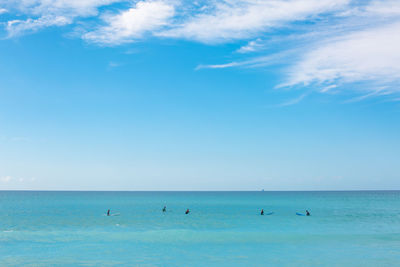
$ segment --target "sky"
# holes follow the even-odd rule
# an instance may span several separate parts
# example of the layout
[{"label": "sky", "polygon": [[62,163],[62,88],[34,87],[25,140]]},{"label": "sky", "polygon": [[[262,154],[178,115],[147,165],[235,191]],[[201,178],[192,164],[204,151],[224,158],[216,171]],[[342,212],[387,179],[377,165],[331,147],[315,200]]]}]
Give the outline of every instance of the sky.
[{"label": "sky", "polygon": [[400,190],[400,1],[394,0],[203,0],[198,1],[162,0],[146,1],[94,0],[0,0],[0,190],[371,190]]}]

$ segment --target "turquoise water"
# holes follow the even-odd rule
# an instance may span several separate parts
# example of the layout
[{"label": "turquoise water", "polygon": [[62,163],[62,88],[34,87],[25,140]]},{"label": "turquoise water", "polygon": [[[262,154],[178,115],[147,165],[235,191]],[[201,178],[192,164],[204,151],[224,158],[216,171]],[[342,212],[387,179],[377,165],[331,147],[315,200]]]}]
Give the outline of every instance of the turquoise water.
[{"label": "turquoise water", "polygon": [[[20,192],[0,191],[1,218],[0,223],[0,266],[228,266],[400,266],[400,191],[354,192]],[[312,216],[296,216],[295,212],[304,212],[307,208]],[[272,211],[274,215],[266,216],[258,215],[262,207],[266,213]],[[109,207],[113,213],[121,215],[107,217],[105,213]],[[168,208],[166,213],[160,212],[165,204]],[[183,214],[188,207],[192,212],[188,215]]]}]

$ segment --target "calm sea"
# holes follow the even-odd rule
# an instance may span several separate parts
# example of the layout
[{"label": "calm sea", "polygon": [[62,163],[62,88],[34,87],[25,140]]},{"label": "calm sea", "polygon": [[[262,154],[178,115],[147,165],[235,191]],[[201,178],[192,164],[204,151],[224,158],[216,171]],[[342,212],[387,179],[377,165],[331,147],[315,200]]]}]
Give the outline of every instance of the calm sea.
[{"label": "calm sea", "polygon": [[[0,266],[400,266],[400,191],[352,192],[30,192],[0,191]],[[297,216],[296,212],[304,213],[307,208],[312,216]],[[275,212],[271,215],[259,216],[262,207],[266,213]],[[107,209],[111,209],[112,216],[106,216]],[[164,205],[168,208],[166,213],[161,212]],[[183,214],[188,207],[191,212],[187,215]]]}]

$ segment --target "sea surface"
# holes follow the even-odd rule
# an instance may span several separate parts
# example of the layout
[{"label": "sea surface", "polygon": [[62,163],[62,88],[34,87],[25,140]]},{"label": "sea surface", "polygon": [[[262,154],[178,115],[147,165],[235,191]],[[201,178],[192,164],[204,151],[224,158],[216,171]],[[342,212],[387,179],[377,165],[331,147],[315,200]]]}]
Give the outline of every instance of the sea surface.
[{"label": "sea surface", "polygon": [[[304,192],[45,192],[23,191],[0,191],[0,266],[217,266],[400,266],[400,191]],[[312,216],[297,216],[296,212],[304,213],[307,208]],[[261,216],[260,209],[274,214]],[[107,209],[111,209],[112,216],[106,216]],[[161,212],[165,204],[167,212]],[[191,213],[185,215],[187,207]]]}]

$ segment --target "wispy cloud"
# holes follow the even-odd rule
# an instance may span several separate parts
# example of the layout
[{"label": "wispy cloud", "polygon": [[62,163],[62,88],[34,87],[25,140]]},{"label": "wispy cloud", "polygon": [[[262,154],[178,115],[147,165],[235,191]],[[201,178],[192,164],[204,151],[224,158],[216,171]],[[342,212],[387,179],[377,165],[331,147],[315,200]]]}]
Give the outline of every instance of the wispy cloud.
[{"label": "wispy cloud", "polygon": [[43,16],[37,19],[18,20],[14,20],[8,21],[7,25],[8,37],[18,36],[29,31],[33,32],[45,27],[56,26],[63,26],[71,23],[72,22],[70,18],[62,16]]},{"label": "wispy cloud", "polygon": [[248,42],[245,46],[240,47],[237,51],[239,53],[248,53],[257,51],[263,47],[262,41],[259,39]]},{"label": "wispy cloud", "polygon": [[174,14],[174,6],[162,1],[156,1],[148,2],[140,1],[133,7],[128,10],[123,11],[117,14],[107,15],[103,16],[103,18],[105,25],[99,27],[95,30],[87,33],[83,35],[83,39],[92,42],[105,45],[116,45],[133,41],[142,37],[146,33],[151,32],[167,25],[169,20]]},{"label": "wispy cloud", "polygon": [[373,14],[378,15],[382,15],[387,18],[388,17],[396,16],[400,15],[400,2],[396,0],[383,0],[377,1],[379,0],[374,0],[369,3],[369,4],[365,6],[365,11],[360,11],[363,13],[361,14],[369,15]]},{"label": "wispy cloud", "polygon": [[256,35],[274,28],[279,27],[291,22],[304,20],[322,13],[340,9],[347,5],[350,0],[327,0],[323,1],[315,0],[274,0],[268,1],[246,0],[236,1],[219,1],[211,2],[213,7],[206,12],[201,12],[184,20],[180,25],[175,26],[170,29],[158,34],[163,36],[195,40],[207,43],[216,43],[249,38],[256,36]]},{"label": "wispy cloud", "polygon": [[304,93],[299,96],[295,98],[288,100],[282,103],[277,105],[276,107],[284,107],[293,105],[297,104],[303,100],[308,94],[306,93]]},{"label": "wispy cloud", "polygon": [[8,12],[8,10],[4,8],[0,8],[0,14],[3,14]]},{"label": "wispy cloud", "polygon": [[1,176],[0,179],[0,183],[10,183],[16,181],[20,183],[27,182],[31,183],[36,181],[36,179],[35,177],[27,178],[20,177],[18,178],[11,176]]},{"label": "wispy cloud", "polygon": [[0,177],[0,182],[4,183],[8,183],[13,180],[13,177],[9,176],[4,176]]},{"label": "wispy cloud", "polygon": [[[398,84],[400,81],[400,66],[398,63],[400,60],[400,22],[392,24],[368,29],[329,39],[318,45],[312,50],[307,52],[299,61],[290,68],[287,81],[284,86],[323,84],[330,86],[365,81],[370,81],[373,88],[363,87],[366,89],[377,91],[383,85]],[[396,85],[391,87],[386,87],[386,90],[392,90],[400,92],[400,88]]]},{"label": "wispy cloud", "polygon": [[350,99],[344,102],[347,103],[352,103],[361,101],[366,99],[369,98],[377,96],[383,96],[390,95],[393,93],[389,91],[387,91],[386,87],[380,87],[382,88],[377,88],[372,91],[372,92],[356,97]]},{"label": "wispy cloud", "polygon": [[220,69],[233,67],[240,66],[244,64],[243,62],[239,63],[235,62],[232,62],[224,64],[206,65],[199,65],[195,68],[196,70],[203,69]]},{"label": "wispy cloud", "polygon": [[196,69],[213,69],[230,68],[234,67],[251,68],[257,68],[269,66],[280,63],[281,62],[286,61],[293,57],[298,51],[297,49],[292,49],[294,50],[289,50],[278,53],[270,54],[272,55],[262,56],[256,57],[240,61],[226,63],[220,64],[202,64],[197,66]]},{"label": "wispy cloud", "polygon": [[120,0],[87,0],[83,1],[69,0],[55,0],[51,1],[45,0],[28,0],[28,1],[12,0],[0,1],[0,3],[10,11],[15,11],[28,17],[25,19],[16,19],[8,21],[6,29],[9,37],[15,37],[26,33],[38,31],[43,28],[55,26],[64,26],[68,24],[72,24],[76,18],[83,17],[94,16],[98,15],[98,8],[112,3],[122,1]]},{"label": "wispy cloud", "polygon": [[107,65],[111,68],[113,68],[121,66],[121,64],[116,62],[109,62],[109,65]]},{"label": "wispy cloud", "polygon": [[[392,93],[400,93],[400,67],[398,63],[400,59],[400,1],[388,1],[372,1],[362,6],[351,6],[345,12],[341,11],[335,14],[330,18],[333,22],[329,23],[315,23],[299,33],[283,36],[276,36],[273,45],[283,47],[280,52],[270,52],[266,49],[267,56],[258,56],[240,60],[235,60],[234,64],[229,63],[202,65],[202,68],[233,67],[257,68],[274,64],[287,65],[286,70],[282,72],[284,81],[276,87],[314,87],[316,91],[323,93],[339,92],[343,90],[352,90],[362,95],[350,101],[360,101],[372,97],[384,96],[395,97]],[[252,51],[253,42],[249,42],[248,46],[240,48],[246,51]]]}]

